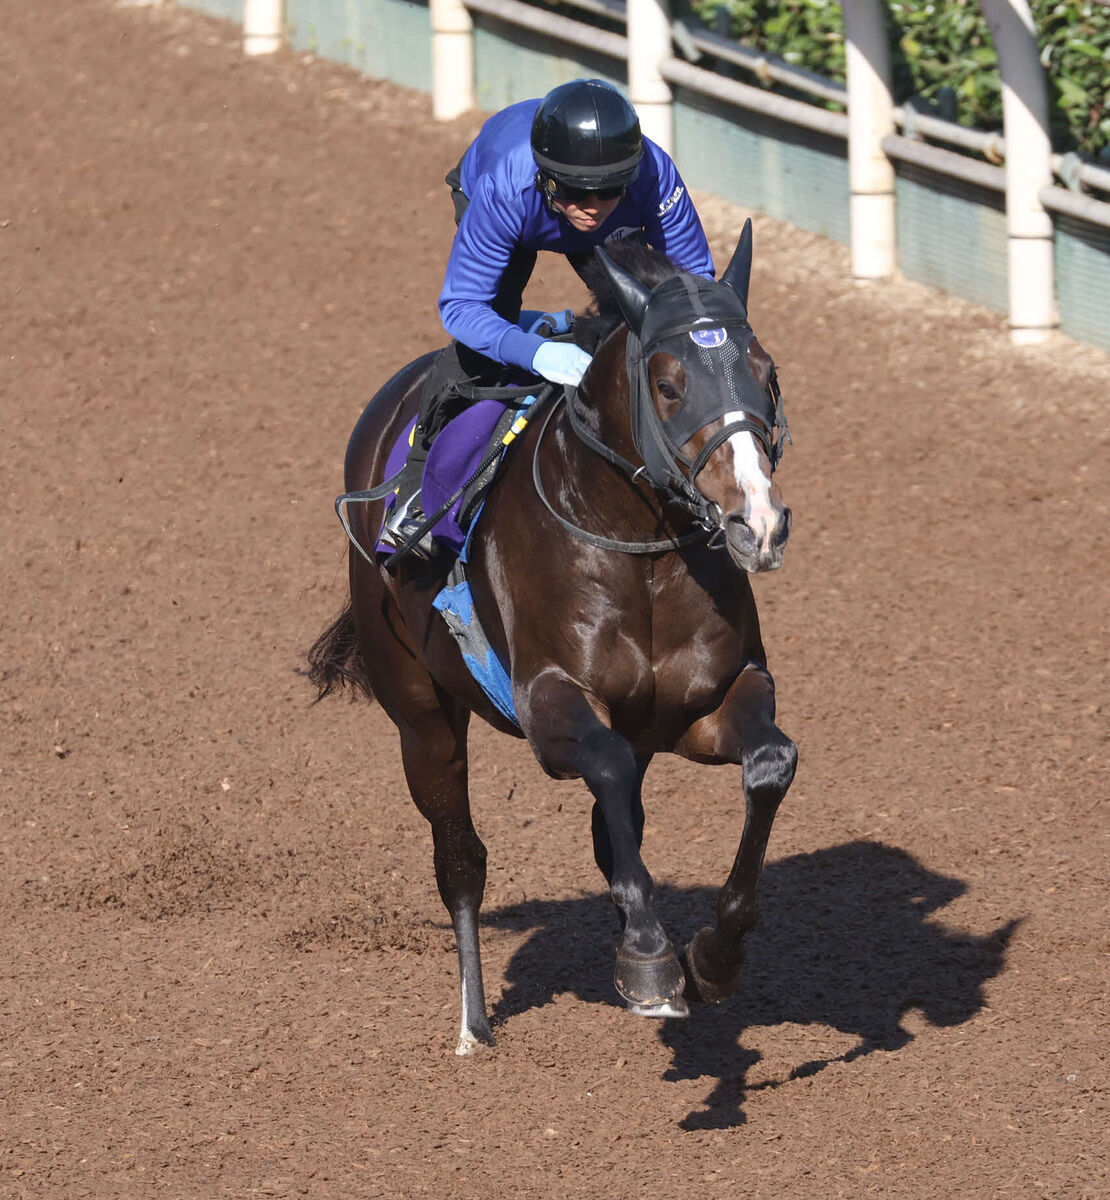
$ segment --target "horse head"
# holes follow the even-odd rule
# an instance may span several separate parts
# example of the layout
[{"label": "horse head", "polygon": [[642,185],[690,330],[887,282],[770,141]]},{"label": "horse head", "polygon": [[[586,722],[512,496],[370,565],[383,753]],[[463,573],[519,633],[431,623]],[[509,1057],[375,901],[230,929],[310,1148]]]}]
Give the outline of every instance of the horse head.
[{"label": "horse head", "polygon": [[752,256],[751,220],[747,220],[728,268],[718,282],[680,272],[651,289],[599,249],[597,254],[629,329],[626,355],[629,375],[631,435],[643,463],[641,471],[659,492],[689,508],[740,568],[751,573],[780,567],[792,519],[772,476],[788,436],[773,360],[757,340],[748,319],[747,298]]}]

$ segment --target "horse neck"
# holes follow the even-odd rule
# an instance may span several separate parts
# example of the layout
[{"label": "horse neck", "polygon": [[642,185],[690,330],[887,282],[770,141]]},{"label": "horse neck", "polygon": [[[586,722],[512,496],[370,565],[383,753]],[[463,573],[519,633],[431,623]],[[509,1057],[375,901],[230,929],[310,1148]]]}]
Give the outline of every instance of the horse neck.
[{"label": "horse neck", "polygon": [[630,400],[630,385],[626,363],[628,327],[622,324],[602,344],[595,356],[595,363],[587,391],[579,396],[579,414],[592,433],[611,450],[637,465],[639,461],[631,431]]},{"label": "horse neck", "polygon": [[[565,503],[584,520],[604,518],[609,526],[595,531],[624,540],[642,540],[657,537],[660,530],[670,529],[667,511],[654,489],[644,480],[632,482],[627,471],[612,464],[573,432],[568,421],[564,426],[561,447],[560,483]],[[599,442],[635,467],[642,463],[632,436],[630,410],[630,386],[626,367],[627,327],[623,325],[606,339],[595,355],[588,386],[577,398],[577,416]]]}]

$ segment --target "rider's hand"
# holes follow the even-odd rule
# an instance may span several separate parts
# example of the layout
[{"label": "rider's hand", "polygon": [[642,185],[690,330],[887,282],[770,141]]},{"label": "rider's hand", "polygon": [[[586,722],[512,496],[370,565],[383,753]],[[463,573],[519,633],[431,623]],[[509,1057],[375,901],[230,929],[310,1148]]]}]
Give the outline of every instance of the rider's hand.
[{"label": "rider's hand", "polygon": [[533,371],[553,383],[577,386],[581,380],[592,359],[590,355],[572,343],[545,341],[536,352],[531,363]]}]

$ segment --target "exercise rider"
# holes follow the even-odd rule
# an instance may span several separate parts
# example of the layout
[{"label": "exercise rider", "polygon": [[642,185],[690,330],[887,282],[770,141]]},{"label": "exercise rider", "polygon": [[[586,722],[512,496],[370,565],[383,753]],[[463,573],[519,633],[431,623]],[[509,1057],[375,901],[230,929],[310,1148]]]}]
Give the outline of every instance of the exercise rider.
[{"label": "exercise rider", "polygon": [[[540,249],[563,253],[581,276],[595,246],[625,236],[639,236],[690,273],[713,277],[713,262],[700,221],[671,157],[641,133],[635,110],[616,88],[598,79],[583,79],[558,86],[542,99],[516,103],[490,118],[446,180],[451,189],[457,227],[439,303],[443,325],[454,340],[435,360],[424,389],[409,456],[382,539],[399,548],[423,522],[419,488],[431,440],[458,406],[442,403],[456,383],[488,384],[502,381],[507,367],[518,367],[558,384],[577,385],[591,361],[587,353],[570,342],[551,341],[519,327],[523,294]],[[419,549],[428,553],[431,538],[424,538]]]}]

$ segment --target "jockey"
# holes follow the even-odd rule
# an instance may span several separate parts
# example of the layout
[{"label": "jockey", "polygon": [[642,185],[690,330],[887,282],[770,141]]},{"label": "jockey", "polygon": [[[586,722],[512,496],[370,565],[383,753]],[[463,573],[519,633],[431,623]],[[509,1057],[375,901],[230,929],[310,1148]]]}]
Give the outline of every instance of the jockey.
[{"label": "jockey", "polygon": [[[423,390],[411,451],[382,537],[399,548],[424,520],[418,489],[432,438],[459,408],[443,402],[457,383],[497,383],[513,367],[559,384],[577,386],[592,358],[573,343],[551,341],[520,327],[523,293],[541,249],[564,254],[581,277],[596,245],[626,236],[639,236],[690,273],[712,278],[715,270],[702,226],[674,162],[657,144],[642,136],[635,110],[613,86],[595,78],[563,83],[542,99],[513,104],[490,118],[445,180],[451,189],[457,227],[439,303],[441,318],[453,341],[435,360]],[[418,547],[428,553],[430,537]]]}]

